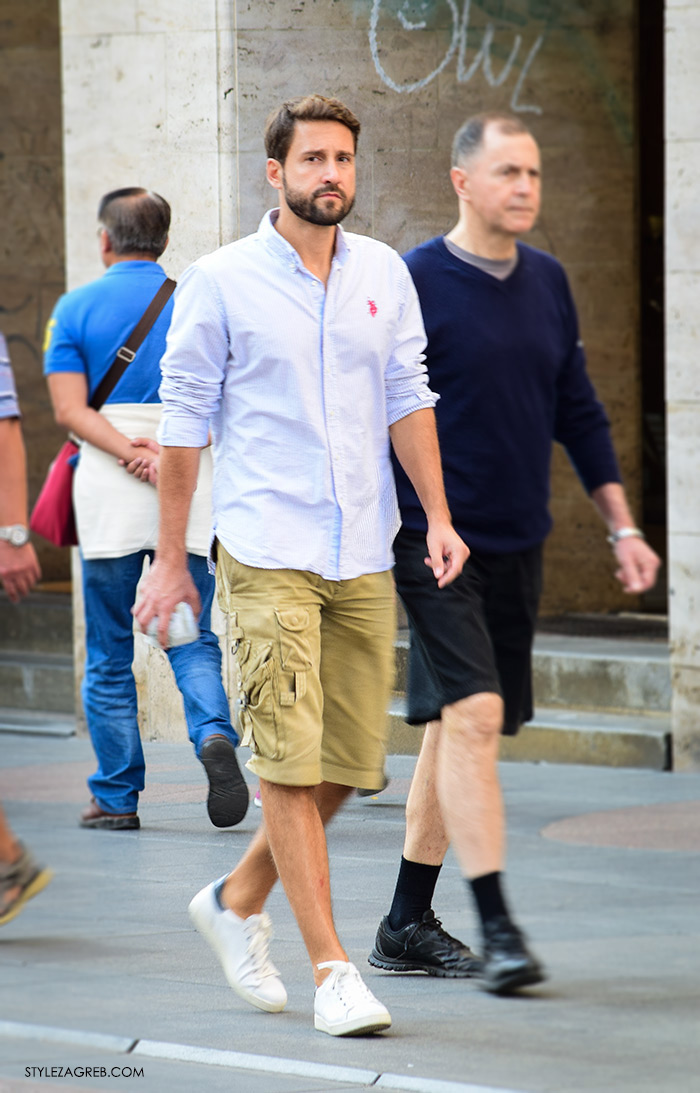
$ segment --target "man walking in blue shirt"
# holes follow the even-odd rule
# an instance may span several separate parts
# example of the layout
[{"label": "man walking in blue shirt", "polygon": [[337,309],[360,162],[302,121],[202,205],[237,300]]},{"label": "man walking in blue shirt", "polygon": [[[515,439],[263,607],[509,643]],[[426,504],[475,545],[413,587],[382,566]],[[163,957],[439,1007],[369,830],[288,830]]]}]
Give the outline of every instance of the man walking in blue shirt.
[{"label": "man walking in blue shirt", "polygon": [[[501,995],[541,981],[544,972],[511,917],[503,889],[504,815],[497,769],[500,733],[514,734],[532,715],[531,652],[541,584],[541,546],[552,525],[548,507],[552,440],[562,443],[608,528],[623,588],[633,594],[653,586],[659,561],[634,524],[620,481],[607,418],[587,375],[574,304],[563,269],[554,258],[517,241],[534,226],[540,208],[540,155],[534,139],[518,116],[490,114],[468,119],[454,139],[451,177],[460,208],[455,229],[416,248],[406,256],[420,299],[428,338],[427,361],[431,384],[441,396],[436,408],[448,501],[455,526],[471,547],[470,563],[456,582],[440,590],[424,579],[422,560],[424,519],[415,490],[397,465],[397,487],[403,525],[395,544],[397,588],[410,618],[411,644],[407,718],[411,724],[428,723],[407,803],[406,839],[392,906],[381,923],[369,962],[388,971],[422,970],[437,976],[469,976],[481,971],[484,987]],[[483,969],[465,946],[445,932],[432,910],[432,897],[449,840],[453,846],[482,923]]]},{"label": "man walking in blue shirt", "polygon": [[375,240],[343,233],[339,225],[354,203],[358,120],[342,103],[314,95],[284,103],[267,121],[267,179],[279,195],[280,206],[264,217],[256,233],[203,258],[186,271],[177,293],[162,386],[161,523],[156,561],[136,613],[142,627],[158,614],[161,640],[176,601],[197,602],[184,563],[183,535],[200,449],[211,422],[215,459],[214,502],[218,595],[229,616],[231,638],[237,651],[240,722],[254,754],[248,766],[260,777],[264,823],[235,870],[194,897],[189,913],[220,956],[230,985],[248,1002],[268,1012],[283,1009],[287,993],[267,953],[270,924],[263,905],[279,875],[299,926],[314,969],[316,1028],[333,1035],[380,1031],[391,1023],[387,1009],[368,991],[339,941],[333,924],[324,826],[355,787],[374,787],[383,771],[387,703],[392,683],[394,622],[391,543],[399,525],[389,441],[417,490],[428,519],[423,553],[436,583],[444,586],[459,573],[468,551],[451,526],[442,483],[431,393],[422,362],[425,336],[415,291],[405,265],[394,251]]},{"label": "man walking in blue shirt", "polygon": [[[138,799],[144,787],[145,765],[138,724],[136,687],[132,669],[134,650],[132,607],[146,557],[153,554],[158,525],[157,446],[154,439],[160,417],[160,364],[173,305],[168,301],[99,412],[89,402],[167,276],[158,260],[167,246],[171,207],[161,196],[136,186],[106,193],[98,209],[100,254],[105,270],[103,276],[60,297],[46,330],[45,369],[56,419],[82,440],[73,494],[80,548],[86,633],[86,661],[82,692],[84,710],[99,769],[87,780],[93,798],[81,815],[81,827],[128,831],[139,827]],[[248,807],[249,793],[235,754],[238,737],[233,728],[221,676],[221,651],[209,620],[215,586],[206,563],[211,526],[210,484],[204,467],[187,535],[187,561],[201,599],[200,638],[167,651],[183,701],[188,734],[209,779],[208,812],[213,824],[224,828],[242,821]]]}]

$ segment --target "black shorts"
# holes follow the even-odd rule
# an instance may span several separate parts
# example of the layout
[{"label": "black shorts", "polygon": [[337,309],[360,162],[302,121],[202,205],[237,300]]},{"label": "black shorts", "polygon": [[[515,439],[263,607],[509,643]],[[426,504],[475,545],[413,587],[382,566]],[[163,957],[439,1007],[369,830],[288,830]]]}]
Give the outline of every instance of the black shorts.
[{"label": "black shorts", "polygon": [[408,724],[419,724],[440,718],[442,707],[481,691],[501,694],[505,707],[504,734],[512,735],[533,716],[531,667],[531,653],[542,582],[542,545],[517,553],[491,554],[472,552],[459,578],[441,590],[424,559],[427,555],[425,534],[401,528],[394,543],[396,586],[408,616],[411,634],[408,688]]}]

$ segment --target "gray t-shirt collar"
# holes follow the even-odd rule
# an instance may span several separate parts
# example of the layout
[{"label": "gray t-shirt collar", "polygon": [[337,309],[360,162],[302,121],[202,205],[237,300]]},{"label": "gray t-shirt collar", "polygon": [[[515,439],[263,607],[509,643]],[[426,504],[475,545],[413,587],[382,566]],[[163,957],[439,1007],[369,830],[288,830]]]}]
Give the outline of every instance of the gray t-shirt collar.
[{"label": "gray t-shirt collar", "polygon": [[517,250],[512,258],[501,260],[491,259],[472,254],[457,245],[445,236],[443,240],[449,252],[457,258],[502,281],[511,275],[517,265],[519,256]]}]

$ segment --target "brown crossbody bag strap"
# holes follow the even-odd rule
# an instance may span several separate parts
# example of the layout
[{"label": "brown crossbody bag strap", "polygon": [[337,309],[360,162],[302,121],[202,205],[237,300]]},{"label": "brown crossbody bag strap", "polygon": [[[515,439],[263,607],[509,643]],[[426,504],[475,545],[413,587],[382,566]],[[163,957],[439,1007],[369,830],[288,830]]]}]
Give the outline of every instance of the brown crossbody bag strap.
[{"label": "brown crossbody bag strap", "polygon": [[89,407],[98,411],[112,392],[136,354],[176,287],[176,282],[166,277],[127,340],[119,349],[111,366],[99,384],[89,402]]}]

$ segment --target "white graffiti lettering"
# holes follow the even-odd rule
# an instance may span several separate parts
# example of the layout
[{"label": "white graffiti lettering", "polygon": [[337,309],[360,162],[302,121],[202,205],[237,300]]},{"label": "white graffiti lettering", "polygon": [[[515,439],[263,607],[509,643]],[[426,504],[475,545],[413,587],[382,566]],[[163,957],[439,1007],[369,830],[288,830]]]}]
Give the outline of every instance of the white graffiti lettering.
[{"label": "white graffiti lettering", "polygon": [[[377,73],[385,84],[398,93],[410,93],[418,91],[425,87],[442,72],[456,54],[457,58],[456,77],[459,83],[468,83],[480,67],[488,84],[492,87],[499,87],[506,82],[517,60],[522,44],[521,34],[515,34],[512,49],[500,72],[494,73],[491,55],[493,41],[496,30],[493,22],[487,23],[480,47],[470,64],[466,62],[471,5],[471,0],[464,0],[461,17],[456,0],[446,0],[452,16],[452,32],[449,45],[439,65],[423,79],[401,84],[393,80],[384,67],[380,58],[377,34],[383,0],[373,0],[369,31],[370,50]],[[510,99],[510,108],[517,112],[543,113],[539,105],[520,103],[520,97],[524,82],[544,41],[544,34],[538,34],[523,62]],[[427,29],[426,21],[411,21],[402,10],[408,6],[405,2],[397,13],[398,22],[406,30],[410,31]]]}]

